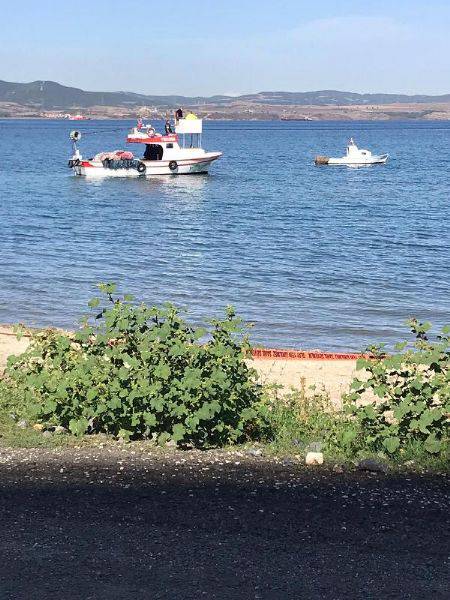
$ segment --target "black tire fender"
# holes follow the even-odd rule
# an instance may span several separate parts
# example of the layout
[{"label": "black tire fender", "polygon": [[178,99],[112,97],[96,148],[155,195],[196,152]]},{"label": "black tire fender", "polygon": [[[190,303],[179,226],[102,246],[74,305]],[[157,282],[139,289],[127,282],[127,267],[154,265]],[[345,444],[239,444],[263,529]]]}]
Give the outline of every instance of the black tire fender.
[{"label": "black tire fender", "polygon": [[175,171],[178,167],[178,165],[177,161],[173,160],[171,161],[170,161],[168,166],[171,171]]}]

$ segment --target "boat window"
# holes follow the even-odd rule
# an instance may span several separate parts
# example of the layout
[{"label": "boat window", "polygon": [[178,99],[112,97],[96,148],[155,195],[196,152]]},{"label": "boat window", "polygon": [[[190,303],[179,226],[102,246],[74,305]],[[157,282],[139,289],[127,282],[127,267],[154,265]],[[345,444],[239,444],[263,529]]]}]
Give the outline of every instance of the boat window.
[{"label": "boat window", "polygon": [[173,143],[167,143],[166,146],[166,148],[168,148],[172,149],[173,147]]}]

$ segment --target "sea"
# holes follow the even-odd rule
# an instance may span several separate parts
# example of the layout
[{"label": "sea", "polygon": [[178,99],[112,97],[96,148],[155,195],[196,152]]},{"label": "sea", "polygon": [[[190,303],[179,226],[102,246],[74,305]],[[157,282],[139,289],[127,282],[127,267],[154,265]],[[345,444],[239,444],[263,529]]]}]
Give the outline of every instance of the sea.
[{"label": "sea", "polygon": [[[273,348],[317,349],[335,351],[359,351],[376,342],[390,345],[409,334],[404,322],[410,317],[431,321],[437,328],[450,322],[450,122],[319,122],[205,121],[203,147],[223,152],[223,158],[214,164],[209,175],[166,176],[150,179],[106,179],[94,182],[73,175],[66,163],[71,154],[69,131],[76,128],[82,133],[80,148],[86,158],[101,150],[124,149],[127,130],[134,124],[130,121],[102,121],[0,120],[0,322],[75,328],[99,282],[116,282],[118,289],[152,305],[169,301],[188,311],[189,318],[196,323],[221,314],[229,303],[251,327],[250,338],[255,345]],[[343,156],[350,135],[361,147],[391,155],[387,165],[362,168],[314,166],[314,155]]]}]

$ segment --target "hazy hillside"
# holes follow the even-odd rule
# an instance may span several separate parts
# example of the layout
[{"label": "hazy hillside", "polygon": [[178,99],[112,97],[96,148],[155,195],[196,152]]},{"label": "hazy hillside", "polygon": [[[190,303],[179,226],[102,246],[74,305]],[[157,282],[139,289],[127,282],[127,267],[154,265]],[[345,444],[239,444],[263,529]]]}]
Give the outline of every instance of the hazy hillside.
[{"label": "hazy hillside", "polygon": [[[180,104],[196,104],[200,102],[205,102],[205,98],[187,98],[183,96],[152,96],[120,91],[116,92],[91,92],[82,90],[78,88],[68,87],[52,81],[37,81],[29,83],[15,83],[0,81],[0,102],[13,102],[18,104],[35,105],[47,109],[56,109],[76,107],[86,107],[98,105],[103,106],[143,106],[151,104],[157,106],[176,106]],[[212,97],[210,101],[220,101],[223,97]]]},{"label": "hazy hillside", "polygon": [[316,106],[343,106],[377,104],[377,105],[405,103],[450,103],[450,94],[438,96],[391,94],[361,94],[330,90],[306,92],[263,92],[236,97],[224,96],[202,97],[188,97],[176,95],[147,95],[121,91],[113,92],[92,92],[66,86],[50,81],[37,81],[29,83],[15,83],[0,81],[0,102],[7,102],[46,109],[69,109],[74,107],[85,108],[93,106],[119,106],[128,107],[139,106],[172,107],[180,105],[194,106],[204,104],[226,107],[238,103],[279,106],[303,105]]},{"label": "hazy hillside", "polygon": [[361,94],[350,92],[346,92],[331,90],[322,90],[324,91],[301,92],[261,92],[256,94],[244,95],[239,97],[240,100],[244,100],[273,105],[316,105],[320,106],[329,105],[338,105],[343,106],[373,104],[382,105],[386,104],[407,103],[433,103],[450,102],[450,94],[438,96],[391,94],[385,94],[381,93],[373,94]]}]

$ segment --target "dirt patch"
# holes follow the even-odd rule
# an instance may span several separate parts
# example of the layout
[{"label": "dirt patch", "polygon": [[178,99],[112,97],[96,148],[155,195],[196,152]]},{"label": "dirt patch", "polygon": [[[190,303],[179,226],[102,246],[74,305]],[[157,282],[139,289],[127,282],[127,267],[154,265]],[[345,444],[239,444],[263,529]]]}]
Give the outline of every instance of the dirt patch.
[{"label": "dirt patch", "polygon": [[304,386],[307,390],[312,387],[317,391],[325,391],[330,397],[331,402],[336,406],[340,405],[342,395],[348,391],[352,380],[356,372],[356,360],[291,360],[255,359],[252,364],[258,372],[262,383],[277,384],[288,388],[293,387],[297,389]]},{"label": "dirt patch", "polygon": [[10,355],[18,355],[25,351],[29,344],[29,340],[26,336],[19,340],[17,338],[12,327],[0,325],[0,373],[3,371],[6,365],[7,357]]}]

